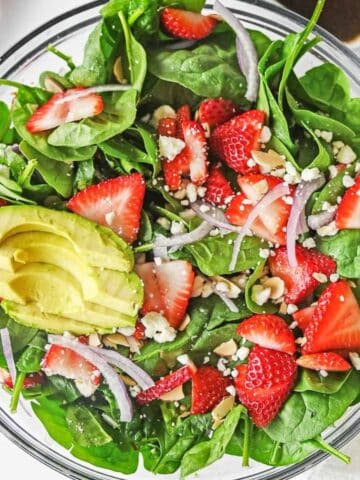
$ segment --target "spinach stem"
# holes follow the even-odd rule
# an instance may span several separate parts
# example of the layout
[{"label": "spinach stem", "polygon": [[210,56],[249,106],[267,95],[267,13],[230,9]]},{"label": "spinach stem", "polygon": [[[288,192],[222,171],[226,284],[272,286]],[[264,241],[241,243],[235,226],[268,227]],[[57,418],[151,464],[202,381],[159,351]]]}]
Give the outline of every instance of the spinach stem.
[{"label": "spinach stem", "polygon": [[250,440],[252,428],[252,423],[248,414],[246,412],[246,415],[244,419],[244,440],[243,447],[242,466],[244,467],[248,467],[249,465],[250,449]]},{"label": "spinach stem", "polygon": [[70,69],[71,70],[73,70],[75,68],[75,64],[73,62],[72,57],[62,52],[53,45],[51,44],[49,44],[47,48],[49,52],[50,52],[57,56],[66,62],[66,63]]},{"label": "spinach stem", "polygon": [[270,465],[277,465],[277,461],[278,453],[280,452],[281,446],[281,442],[277,441],[274,448],[273,449],[270,461]]},{"label": "spinach stem", "polygon": [[129,28],[123,12],[119,12],[118,14],[122,27],[125,39],[126,51],[128,63],[128,67],[130,74],[130,78],[131,82],[129,83],[133,84],[134,82],[134,76],[132,66],[132,61],[131,44],[131,40],[129,32]]},{"label": "spinach stem", "polygon": [[315,444],[316,444],[317,448],[336,457],[341,460],[345,463],[348,464],[351,462],[351,458],[345,454],[340,451],[336,449],[326,442],[320,437],[314,440]]},{"label": "spinach stem", "polygon": [[150,251],[153,250],[154,246],[154,244],[153,243],[149,243],[147,244],[141,245],[137,247],[134,248],[134,253],[145,253]]},{"label": "spinach stem", "polygon": [[26,377],[26,373],[22,372],[20,372],[17,376],[14,387],[13,388],[10,406],[11,413],[15,413],[17,409],[21,392],[23,387],[24,381]]}]

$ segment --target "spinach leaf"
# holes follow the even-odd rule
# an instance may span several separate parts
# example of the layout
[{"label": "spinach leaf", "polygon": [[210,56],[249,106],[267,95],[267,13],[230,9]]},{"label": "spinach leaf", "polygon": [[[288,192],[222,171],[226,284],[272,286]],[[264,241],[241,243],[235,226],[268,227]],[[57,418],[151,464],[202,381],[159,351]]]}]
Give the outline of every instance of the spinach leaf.
[{"label": "spinach leaf", "polygon": [[39,78],[39,85],[45,90],[47,90],[46,85],[46,81],[48,80],[52,80],[58,84],[64,89],[69,89],[73,87],[73,85],[68,79],[68,78],[62,76],[58,73],[50,71],[46,71],[42,72]]},{"label": "spinach leaf", "polygon": [[323,253],[328,255],[335,259],[337,264],[337,270],[340,275],[347,278],[360,278],[360,229],[355,229],[353,230],[341,230],[336,235],[328,237],[317,237],[316,241],[318,249]]},{"label": "spinach leaf", "polygon": [[204,353],[213,351],[214,349],[222,343],[233,339],[236,341],[240,342],[241,338],[237,335],[236,331],[239,324],[228,324],[223,326],[216,328],[212,330],[205,330],[202,334],[194,344],[191,349],[192,352],[200,352]]},{"label": "spinach leaf", "polygon": [[[21,352],[31,341],[37,333],[36,329],[25,327],[19,324],[14,321],[0,308],[0,324],[1,328],[7,328],[9,331],[13,352],[15,354]],[[3,351],[0,343],[0,355],[3,355]]]},{"label": "spinach leaf", "polygon": [[300,377],[296,385],[294,390],[297,392],[301,392],[310,391],[322,393],[331,394],[338,392],[349,378],[351,371],[345,373],[339,372],[329,372],[328,377],[322,377],[318,372],[306,369],[301,369]]},{"label": "spinach leaf", "polygon": [[136,115],[136,98],[137,94],[135,88],[124,92],[116,92],[109,94],[104,94],[104,111],[99,115],[76,122],[65,123],[53,130],[48,137],[48,141],[50,148],[61,147],[84,149],[88,150],[92,148],[91,146],[105,141],[121,133],[130,127],[134,123]]},{"label": "spinach leaf", "polygon": [[225,323],[228,323],[244,319],[252,315],[252,312],[247,308],[243,295],[238,298],[233,300],[238,309],[238,312],[232,312],[225,304],[220,298],[216,298],[215,303],[208,322],[207,326],[207,330],[211,330]]},{"label": "spinach leaf", "polygon": [[175,7],[186,10],[197,12],[201,12],[205,4],[205,0],[160,0],[161,7],[162,6],[166,6]]},{"label": "spinach leaf", "polygon": [[47,140],[49,136],[49,133],[32,134],[27,130],[26,125],[27,121],[37,108],[37,105],[28,103],[22,104],[18,99],[14,101],[12,111],[12,119],[15,127],[19,135],[33,148],[48,158],[66,163],[71,163],[74,161],[79,161],[86,160],[93,157],[97,147],[88,147],[78,148],[78,144],[75,148],[61,147],[56,147],[49,144]]},{"label": "spinach leaf", "polygon": [[211,464],[223,456],[238,424],[241,416],[244,410],[243,406],[239,405],[232,409],[225,419],[222,425],[220,425],[214,433],[211,439],[207,441],[199,443],[186,452],[181,462],[181,478],[183,479],[187,476]]},{"label": "spinach leaf", "polygon": [[276,418],[265,430],[272,439],[283,443],[290,442],[300,442],[312,439],[316,435],[320,434],[342,416],[359,394],[360,385],[358,372],[353,371],[340,390],[330,395],[311,391],[300,392],[296,392],[291,395]]},{"label": "spinach leaf", "polygon": [[236,55],[235,38],[234,33],[224,33],[212,36],[192,50],[163,51],[163,49],[149,53],[149,71],[158,78],[179,84],[189,89],[198,96],[215,97],[224,97],[242,105],[249,105],[244,97],[246,82],[239,68]]},{"label": "spinach leaf", "polygon": [[28,103],[31,104],[36,104],[40,105],[46,102],[53,94],[41,88],[29,86],[18,82],[0,78],[0,85],[4,85],[16,88],[17,90],[17,99],[20,103],[24,105]]},{"label": "spinach leaf", "polygon": [[0,101],[0,142],[1,142],[3,138],[8,131],[10,127],[11,122],[10,113],[8,106],[2,101]]},{"label": "spinach leaf", "polygon": [[246,283],[245,290],[245,295],[246,305],[249,310],[254,313],[260,314],[265,313],[274,313],[278,311],[277,306],[270,302],[264,305],[260,306],[253,300],[252,295],[252,289],[258,280],[263,276],[263,272],[266,264],[266,260],[260,260],[256,266],[254,271]]},{"label": "spinach leaf", "polygon": [[[21,152],[29,161],[36,160],[35,168],[48,185],[52,187],[57,193],[66,198],[71,196],[73,189],[74,174],[73,173],[73,165],[59,162],[47,157],[34,149],[29,143],[22,141],[19,147]],[[81,165],[88,163],[86,161],[79,163],[79,169]]]},{"label": "spinach leaf", "polygon": [[173,106],[175,109],[185,104],[189,104],[191,107],[195,107],[201,101],[202,97],[196,95],[189,89],[177,83],[162,80],[148,73],[144,85],[140,102],[141,107],[146,107],[146,112],[152,112],[158,107],[165,104]]},{"label": "spinach leaf", "polygon": [[66,424],[75,442],[82,447],[97,447],[105,445],[112,442],[112,438],[104,429],[97,415],[83,404],[74,404],[68,406],[66,409]]},{"label": "spinach leaf", "polygon": [[223,275],[244,271],[256,267],[260,259],[259,252],[266,244],[257,237],[254,236],[245,238],[242,244],[240,253],[237,262],[236,267],[232,273],[229,268],[231,260],[233,248],[233,244],[236,238],[236,233],[232,233],[224,236],[208,237],[202,240],[186,246],[180,251],[172,255],[177,258],[186,258],[203,273],[208,276]]},{"label": "spinach leaf", "polygon": [[[316,157],[312,159],[310,163],[304,166],[308,168],[317,168],[321,171],[325,172],[328,168],[332,162],[332,159],[327,149],[324,144],[306,124],[307,123],[303,123],[304,129],[310,134],[318,149],[318,153]],[[300,149],[301,152],[301,146]]]},{"label": "spinach leaf", "polygon": [[66,401],[62,403],[71,403],[81,398],[82,395],[77,388],[74,381],[65,378],[65,377],[57,375],[53,375],[48,377],[48,381],[52,386],[54,390],[53,394],[62,399]]},{"label": "spinach leaf", "polygon": [[74,189],[80,191],[93,184],[96,172],[95,171],[94,163],[93,159],[89,159],[78,163],[74,181]]},{"label": "spinach leaf", "polygon": [[45,332],[38,332],[35,336],[30,342],[29,345],[26,349],[21,355],[19,359],[16,364],[17,368],[20,372],[27,373],[35,373],[41,371],[41,362],[44,356],[45,352],[45,347],[47,343],[47,336]]}]

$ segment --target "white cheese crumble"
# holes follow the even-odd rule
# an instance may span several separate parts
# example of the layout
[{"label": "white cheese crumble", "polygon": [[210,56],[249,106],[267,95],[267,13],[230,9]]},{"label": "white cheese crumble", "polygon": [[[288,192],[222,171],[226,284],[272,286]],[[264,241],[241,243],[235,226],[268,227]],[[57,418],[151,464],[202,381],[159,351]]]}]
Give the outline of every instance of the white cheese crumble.
[{"label": "white cheese crumble", "polygon": [[173,137],[169,137],[160,135],[159,138],[159,152],[160,156],[165,158],[169,161],[173,161],[180,152],[184,149],[185,145],[184,141]]},{"label": "white cheese crumble", "polygon": [[176,337],[176,333],[175,329],[170,326],[167,320],[164,316],[159,313],[155,312],[151,312],[142,317],[141,321],[145,327],[145,337],[154,339],[157,343],[163,343],[173,341]]}]

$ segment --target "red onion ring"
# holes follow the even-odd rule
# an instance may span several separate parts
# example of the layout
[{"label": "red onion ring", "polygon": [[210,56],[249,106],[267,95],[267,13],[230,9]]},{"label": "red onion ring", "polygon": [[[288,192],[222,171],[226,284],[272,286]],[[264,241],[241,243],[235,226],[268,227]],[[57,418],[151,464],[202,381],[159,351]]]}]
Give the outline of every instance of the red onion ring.
[{"label": "red onion ring", "polygon": [[[201,203],[197,202],[190,205],[192,210],[202,219],[210,224],[214,227],[232,232],[240,233],[241,227],[234,226],[228,222],[223,211],[206,203]],[[206,212],[203,212],[200,207],[204,205],[210,209]]]},{"label": "red onion ring", "polygon": [[220,292],[215,289],[214,293],[219,296],[224,303],[229,309],[230,311],[234,313],[238,313],[239,311],[239,310],[235,303],[222,292]]},{"label": "red onion ring", "polygon": [[324,211],[317,214],[311,215],[308,218],[308,224],[309,226],[312,230],[316,230],[324,226],[329,224],[334,218],[336,214],[336,210],[332,211]]},{"label": "red onion ring", "polygon": [[4,356],[9,370],[10,375],[13,385],[15,385],[16,379],[16,367],[10,337],[9,330],[6,328],[0,330],[0,334],[2,347]]},{"label": "red onion ring", "polygon": [[173,236],[174,237],[167,238],[163,236],[157,236],[154,243],[154,249],[165,247],[169,248],[174,247],[180,248],[185,245],[191,244],[201,240],[209,234],[213,227],[209,223],[204,221],[200,225],[200,226],[190,232]]},{"label": "red onion ring", "polygon": [[133,87],[130,85],[111,84],[105,85],[90,87],[73,93],[73,94],[66,97],[60,98],[53,103],[60,104],[64,103],[84,97],[88,96],[90,94],[95,93],[97,94],[111,92],[118,92],[127,91]]}]

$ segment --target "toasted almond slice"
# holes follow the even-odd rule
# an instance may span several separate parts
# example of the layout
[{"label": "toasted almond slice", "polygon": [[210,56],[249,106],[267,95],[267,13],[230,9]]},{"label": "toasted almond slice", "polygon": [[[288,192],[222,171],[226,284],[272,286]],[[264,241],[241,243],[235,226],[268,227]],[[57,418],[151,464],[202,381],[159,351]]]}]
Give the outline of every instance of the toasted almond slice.
[{"label": "toasted almond slice", "polygon": [[190,323],[191,319],[189,315],[187,314],[184,318],[178,329],[181,332],[185,330]]},{"label": "toasted almond slice", "polygon": [[199,275],[197,275],[194,280],[192,292],[192,296],[193,298],[200,297],[202,293],[205,282],[205,278],[203,276]]},{"label": "toasted almond slice", "polygon": [[213,276],[212,279],[213,285],[215,289],[216,290],[225,294],[229,298],[234,299],[238,298],[241,292],[241,290],[237,284],[224,277],[220,276]]},{"label": "toasted almond slice", "polygon": [[120,374],[121,379],[122,379],[127,386],[136,386],[137,384],[133,379],[126,375],[122,374]]},{"label": "toasted almond slice", "polygon": [[189,411],[183,411],[185,412],[181,413],[179,417],[183,419],[184,418],[186,418],[190,416],[191,414],[191,412]]},{"label": "toasted almond slice", "polygon": [[232,339],[228,341],[221,344],[217,347],[214,349],[214,353],[222,357],[229,357],[233,355],[237,352],[238,347],[234,340]]},{"label": "toasted almond slice", "polygon": [[183,399],[185,395],[184,394],[182,385],[179,386],[173,390],[167,393],[166,393],[160,397],[161,400],[170,402],[171,401],[178,401]]},{"label": "toasted almond slice", "polygon": [[124,76],[123,72],[122,63],[121,57],[119,56],[116,60],[114,64],[113,71],[113,73],[117,81],[121,84],[123,84],[127,82],[127,81]]},{"label": "toasted almond slice", "polygon": [[234,405],[235,401],[235,397],[233,396],[227,396],[212,410],[211,414],[214,421],[219,420],[221,420],[226,417],[226,416],[232,409]]},{"label": "toasted almond slice", "polygon": [[267,278],[263,281],[262,282],[263,287],[268,288],[270,288],[271,292],[270,294],[270,298],[275,300],[278,299],[284,295],[285,289],[285,284],[283,280],[279,277],[270,277],[272,278]]},{"label": "toasted almond slice", "polygon": [[[117,333],[113,334],[107,335],[103,337],[103,342],[105,346],[108,346],[112,347],[113,345],[117,346],[118,345],[129,347],[129,344],[125,336],[119,333]],[[109,343],[110,345],[107,344]]]},{"label": "toasted almond slice", "polygon": [[265,179],[261,180],[252,186],[253,187],[259,195],[264,195],[268,192],[269,188],[267,181]]},{"label": "toasted almond slice", "polygon": [[252,157],[255,162],[260,166],[261,173],[269,173],[274,170],[285,167],[285,159],[280,155],[276,152],[271,149],[267,152],[259,151],[252,151]]}]

